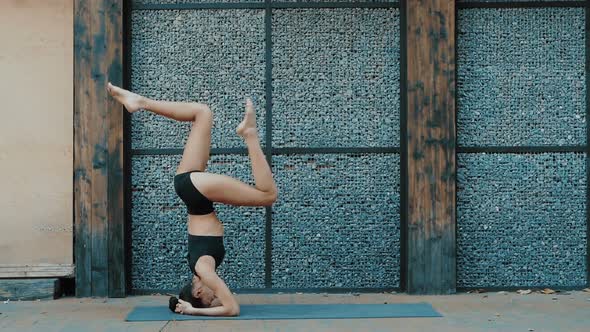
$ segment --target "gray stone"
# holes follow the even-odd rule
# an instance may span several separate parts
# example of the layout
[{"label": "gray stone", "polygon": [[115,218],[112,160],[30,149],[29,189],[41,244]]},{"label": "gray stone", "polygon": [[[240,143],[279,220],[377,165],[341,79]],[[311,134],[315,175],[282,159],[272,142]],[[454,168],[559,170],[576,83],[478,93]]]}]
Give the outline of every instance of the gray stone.
[{"label": "gray stone", "polygon": [[321,146],[399,146],[399,66],[399,9],[288,9],[290,10],[273,10],[273,146],[280,147]]},{"label": "gray stone", "polygon": [[[264,10],[137,10],[132,12],[131,87],[133,91],[155,99],[208,103],[214,114],[214,127],[212,131],[212,146],[222,148],[244,146],[240,138],[235,133],[235,128],[243,118],[245,97],[252,97],[256,105],[259,133],[262,138],[265,134],[265,105]],[[182,148],[186,141],[191,122],[178,122],[147,112],[137,112],[132,115],[131,135],[133,148]]]},{"label": "gray stone", "polygon": [[337,287],[399,287],[399,181],[399,155],[318,155],[273,156],[273,169],[278,184],[280,197],[273,207],[273,275],[272,286],[280,288]]},{"label": "gray stone", "polygon": [[533,145],[569,145],[586,144],[585,28],[585,17],[584,8],[509,8],[505,9],[464,9],[459,11],[458,26],[458,88],[457,137],[459,146],[484,146],[505,145],[510,146]]},{"label": "gray stone", "polygon": [[458,154],[457,223],[457,259],[458,287],[494,287],[550,285],[555,286],[574,286],[586,284],[586,264],[585,260],[586,246],[586,153],[496,154],[463,154]]},{"label": "gray stone", "polygon": [[133,4],[171,4],[180,3],[178,4],[187,3],[257,3],[264,2],[264,0],[133,0]]},{"label": "gray stone", "polygon": [[[134,289],[177,289],[192,276],[186,258],[187,251],[186,208],[174,191],[173,178],[180,156],[135,156],[132,161],[132,221],[132,283]],[[224,223],[226,255],[218,272],[231,288],[264,288],[265,214],[264,208],[246,207],[230,207],[216,203],[215,207],[219,218]],[[209,163],[208,171],[229,175],[251,183],[250,166],[247,156],[213,156]]]}]

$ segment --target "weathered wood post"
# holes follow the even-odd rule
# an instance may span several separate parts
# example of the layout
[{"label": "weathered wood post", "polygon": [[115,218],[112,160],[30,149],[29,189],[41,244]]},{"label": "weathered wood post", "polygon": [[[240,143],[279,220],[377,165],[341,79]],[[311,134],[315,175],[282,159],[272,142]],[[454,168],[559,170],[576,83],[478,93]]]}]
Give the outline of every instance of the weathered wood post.
[{"label": "weathered wood post", "polygon": [[121,86],[123,79],[123,9],[122,1],[112,0],[74,0],[74,200],[76,296],[101,296],[120,297],[125,296],[124,196],[123,165],[123,121],[125,114],[120,105],[107,95],[105,88],[108,81]]},{"label": "weathered wood post", "polygon": [[405,105],[407,132],[406,160],[407,182],[406,273],[405,278],[407,292],[411,294],[446,294],[455,292],[456,282],[455,228],[456,222],[456,157],[455,60],[455,0],[409,0],[402,4],[402,10],[406,20],[402,28],[406,38],[406,101]]}]

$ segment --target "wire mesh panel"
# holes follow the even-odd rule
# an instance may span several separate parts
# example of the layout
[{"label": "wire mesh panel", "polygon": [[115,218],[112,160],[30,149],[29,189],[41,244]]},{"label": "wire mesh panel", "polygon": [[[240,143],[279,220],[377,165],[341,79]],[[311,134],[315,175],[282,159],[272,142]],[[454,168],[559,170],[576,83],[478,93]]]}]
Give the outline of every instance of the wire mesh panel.
[{"label": "wire mesh panel", "polygon": [[459,3],[507,3],[507,4],[511,3],[536,2],[565,2],[563,3],[570,2],[575,2],[578,0],[537,0],[533,1],[529,0],[455,0]]},{"label": "wire mesh panel", "polygon": [[[131,18],[131,89],[156,99],[207,102],[216,116],[211,140],[213,148],[244,148],[234,131],[243,113],[243,97],[252,95],[256,104],[259,133],[263,144],[273,142],[272,147],[265,147],[265,154],[281,164],[273,167],[281,195],[273,210],[217,206],[218,216],[224,224],[227,253],[219,272],[232,289],[272,287],[277,288],[390,288],[399,286],[399,155],[392,153],[350,155],[346,149],[373,148],[382,153],[399,145],[399,64],[399,10],[388,5],[377,8],[353,8],[355,3],[374,3],[370,1],[323,1],[333,8],[343,4],[347,8],[301,9],[265,9],[257,5],[241,6],[262,1],[177,1],[135,0]],[[137,290],[174,290],[188,280],[190,272],[186,263],[186,211],[172,188],[173,175],[181,156],[157,154],[184,147],[190,123],[179,123],[145,112],[132,115],[132,147],[134,151],[132,175],[132,287]],[[209,171],[251,180],[248,157],[224,154],[225,149],[210,162]],[[324,242],[318,246],[314,237],[310,243],[297,242],[302,254],[317,250],[320,256],[302,261],[293,261],[294,253],[283,247],[284,242],[295,243],[298,235],[288,232],[290,223],[324,236]],[[333,154],[279,155],[285,146],[301,149],[343,147]],[[319,191],[323,200],[315,202],[317,211],[311,210],[304,192]],[[289,270],[303,268],[308,277],[290,275]],[[333,213],[333,220],[313,225],[308,222],[313,218],[324,220]],[[344,248],[341,241],[348,241],[352,247]],[[339,204],[328,210],[335,198]],[[294,162],[298,171],[288,168]],[[264,98],[273,97],[272,105]],[[318,168],[312,165],[316,157]]]},{"label": "wire mesh panel", "polygon": [[586,245],[586,153],[550,153],[528,154],[459,154],[457,214],[458,268],[458,286],[464,287],[517,286],[529,285],[580,286],[586,283],[586,265],[585,261]]},{"label": "wire mesh panel", "polygon": [[540,145],[582,145],[586,144],[585,100],[586,96],[585,75],[585,29],[584,8],[507,8],[503,9],[464,9],[459,11],[458,34],[458,99],[459,109],[457,120],[459,146],[475,146],[502,145],[517,146]]},{"label": "wire mesh panel", "polygon": [[[271,158],[280,195],[272,210],[216,206],[225,227],[227,255],[219,271],[231,288],[392,288],[400,285],[400,155],[381,151],[400,146],[400,14],[391,1],[349,0],[279,0],[268,3],[261,0],[134,0],[131,21],[131,90],[159,99],[208,102],[215,114],[212,142],[214,148],[244,147],[234,130],[242,115],[244,96],[254,97],[258,113],[258,126],[262,143],[273,142],[264,152]],[[457,136],[459,148],[524,147],[586,146],[585,7],[562,7],[555,1],[548,7],[530,3],[531,8],[517,8],[522,1],[486,0],[504,8],[462,9],[458,12],[457,69]],[[586,153],[458,153],[457,258],[458,287],[475,287],[536,285],[577,286],[587,282]],[[132,284],[134,289],[176,289],[191,276],[186,261],[186,210],[172,188],[172,179],[180,156],[159,155],[158,149],[183,147],[190,126],[142,112],[132,115],[132,148],[151,150],[154,155],[134,155],[132,168]],[[214,155],[209,170],[252,181],[247,156]],[[347,149],[377,148],[373,153],[350,154]],[[314,149],[343,148],[327,154]],[[303,154],[281,154],[293,147]]]},{"label": "wire mesh panel", "polygon": [[399,146],[399,56],[399,9],[347,9],[293,9],[273,11],[272,21],[273,43],[273,147],[316,147]]},{"label": "wire mesh panel", "polygon": [[[538,152],[543,147],[586,145],[585,11],[583,7],[460,9],[458,20],[458,96],[457,137],[460,146],[468,146],[473,149],[498,146],[533,148]],[[585,153],[547,153],[514,154],[458,153],[457,234],[457,266],[459,287],[554,286],[577,286],[586,283],[587,175]]]},{"label": "wire mesh panel", "polygon": [[152,4],[183,4],[204,3],[263,3],[265,0],[133,0],[133,5]]},{"label": "wire mesh panel", "polygon": [[382,2],[385,3],[389,2],[392,3],[396,3],[400,1],[398,0],[272,0],[272,2],[285,3],[378,3]]},{"label": "wire mesh panel", "polygon": [[399,249],[400,226],[399,187],[400,181],[399,156],[391,154],[363,155],[339,155],[309,154],[273,156],[273,167],[281,196],[273,209],[272,252],[272,286],[280,288],[334,287],[345,288],[390,288],[399,286]]},{"label": "wire mesh panel", "polygon": [[[132,165],[132,255],[133,259],[132,270],[132,285],[134,289],[159,290],[177,290],[192,276],[186,260],[187,248],[187,214],[186,207],[176,195],[173,184],[173,178],[181,156],[150,155],[134,157]],[[215,207],[219,219],[224,223],[224,242],[226,249],[225,261],[218,270],[230,288],[264,288],[265,216],[265,208],[253,207],[228,207],[217,203]],[[212,156],[208,166],[208,172],[226,174],[247,182],[252,182],[249,160],[247,156],[229,156]]]},{"label": "wire mesh panel", "polygon": [[[264,10],[137,10],[132,12],[132,30],[131,89],[139,93],[157,99],[180,101],[203,102],[208,104],[214,112],[214,129],[212,133],[212,146],[225,148],[243,146],[240,137],[235,134],[235,128],[242,118],[245,98],[250,96],[256,101],[258,108],[258,121],[261,137],[265,135],[264,116],[265,67],[264,50]],[[191,124],[187,122],[178,122],[146,112],[134,113],[131,130],[133,148],[181,148],[186,140]]]}]

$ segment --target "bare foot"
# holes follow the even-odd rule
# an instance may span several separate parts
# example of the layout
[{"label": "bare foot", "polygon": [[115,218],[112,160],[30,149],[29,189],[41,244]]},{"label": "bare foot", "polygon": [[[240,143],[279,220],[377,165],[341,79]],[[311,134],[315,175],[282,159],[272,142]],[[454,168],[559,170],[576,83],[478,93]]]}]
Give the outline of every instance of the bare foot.
[{"label": "bare foot", "polygon": [[124,105],[128,112],[132,113],[138,111],[141,107],[143,97],[139,95],[118,87],[114,85],[109,82],[106,88],[110,95],[120,103]]},{"label": "bare foot", "polygon": [[240,123],[236,129],[237,134],[245,139],[249,136],[257,134],[256,123],[256,117],[254,107],[252,102],[249,97],[246,101],[244,120]]}]

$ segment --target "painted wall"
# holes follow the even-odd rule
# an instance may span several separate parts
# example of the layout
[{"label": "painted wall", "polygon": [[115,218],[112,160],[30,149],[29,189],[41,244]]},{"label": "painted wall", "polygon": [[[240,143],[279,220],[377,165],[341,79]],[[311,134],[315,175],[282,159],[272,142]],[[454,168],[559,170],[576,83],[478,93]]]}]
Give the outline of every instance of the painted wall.
[{"label": "painted wall", "polygon": [[73,155],[72,150],[73,118],[73,4],[71,0],[5,0],[0,2],[0,98],[1,102],[0,143],[0,266],[14,265],[72,264],[73,233],[72,176]]}]

